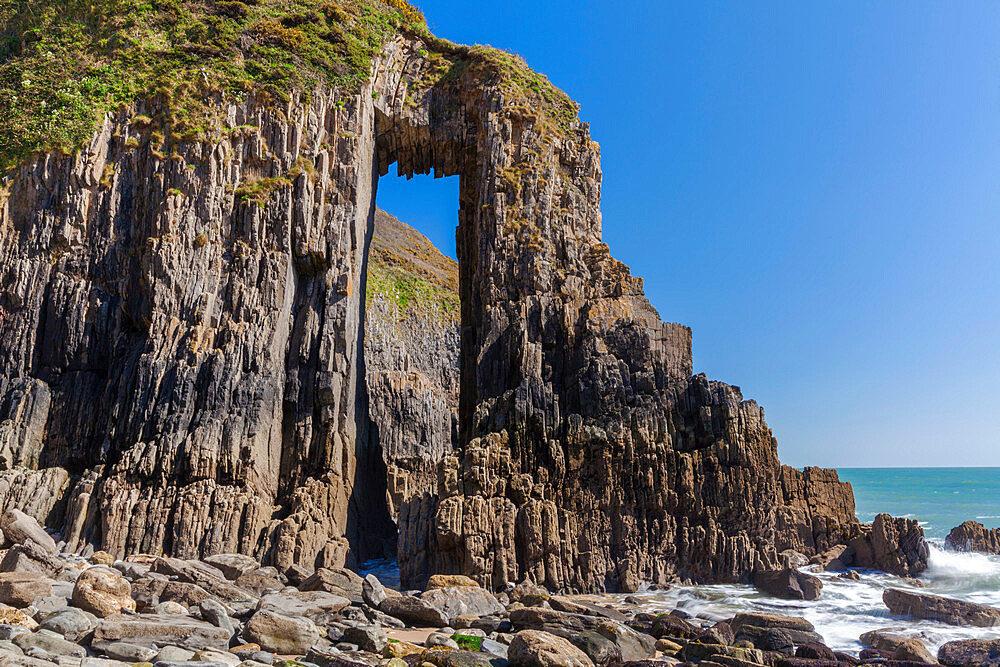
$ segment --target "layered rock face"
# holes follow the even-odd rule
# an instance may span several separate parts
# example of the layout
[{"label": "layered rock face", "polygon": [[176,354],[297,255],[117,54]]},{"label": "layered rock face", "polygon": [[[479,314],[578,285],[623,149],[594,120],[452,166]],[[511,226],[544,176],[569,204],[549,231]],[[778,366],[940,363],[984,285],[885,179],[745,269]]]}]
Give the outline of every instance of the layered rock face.
[{"label": "layered rock face", "polygon": [[[393,535],[386,488],[398,513],[403,584],[418,585],[433,572],[464,573],[492,587],[529,578],[557,590],[631,590],[642,580],[738,580],[779,565],[778,546],[813,553],[856,532],[851,490],[832,473],[783,469],[761,408],[734,387],[693,374],[690,329],[662,322],[635,278],[601,241],[600,151],[572,107],[511,56],[402,34],[386,45],[360,91],[321,90],[279,106],[262,101],[218,102],[220,133],[210,142],[172,137],[168,107],[153,100],[109,117],[78,156],[43,155],[21,166],[5,188],[0,207],[0,455],[15,477],[51,479],[50,503],[34,512],[74,543],[90,542],[116,554],[162,551],[185,557],[224,552],[252,553],[282,566],[335,566],[382,553]],[[429,324],[365,293],[376,180],[395,162],[399,172],[461,176],[458,242],[460,322]],[[456,417],[453,345],[456,330],[461,335]],[[442,454],[431,494],[429,463]],[[422,332],[446,331],[435,344]]]}]

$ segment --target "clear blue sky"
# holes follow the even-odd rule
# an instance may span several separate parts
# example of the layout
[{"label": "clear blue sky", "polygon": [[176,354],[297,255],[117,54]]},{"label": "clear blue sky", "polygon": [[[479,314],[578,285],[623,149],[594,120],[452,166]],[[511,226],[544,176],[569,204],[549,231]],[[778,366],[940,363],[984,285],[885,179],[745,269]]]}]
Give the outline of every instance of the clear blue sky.
[{"label": "clear blue sky", "polygon": [[[825,2],[568,2],[561,0],[479,3],[425,0],[420,4],[436,34],[463,43],[488,43],[520,54],[583,105],[581,115],[602,147],[604,235],[614,254],[645,279],[647,295],[665,319],[693,327],[696,370],[736,385],[764,406],[784,461],[793,465],[860,466],[1000,466],[1000,2]],[[379,202],[453,254],[457,179],[403,179],[381,178]]]}]

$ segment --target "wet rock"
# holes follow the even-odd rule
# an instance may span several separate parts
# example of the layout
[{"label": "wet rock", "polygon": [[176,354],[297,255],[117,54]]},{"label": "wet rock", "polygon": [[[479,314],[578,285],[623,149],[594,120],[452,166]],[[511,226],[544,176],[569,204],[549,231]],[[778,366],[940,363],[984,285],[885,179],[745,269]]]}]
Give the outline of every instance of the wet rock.
[{"label": "wet rock", "polygon": [[818,643],[808,643],[797,647],[795,653],[795,658],[800,658],[813,660],[838,661],[833,651],[825,645]]},{"label": "wet rock", "polygon": [[720,644],[729,645],[734,643],[735,637],[731,627],[727,622],[722,621],[713,625],[706,629],[697,636],[696,641],[709,644]]},{"label": "wet rock", "polygon": [[833,660],[810,659],[794,657],[795,658],[782,658],[776,661],[775,667],[841,667],[837,661]]},{"label": "wet rock", "polygon": [[0,603],[20,608],[28,606],[38,597],[52,596],[52,582],[45,577],[36,573],[24,572],[2,572],[0,576]]},{"label": "wet rock", "polygon": [[929,548],[924,539],[923,531],[916,520],[879,514],[873,522],[869,530],[851,540],[848,545],[853,551],[853,558],[843,565],[874,569],[906,577],[915,577],[926,569],[929,555]]},{"label": "wet rock", "polygon": [[938,652],[937,658],[940,663],[949,667],[982,667],[1000,665],[1000,640],[971,639],[948,642],[941,646]]},{"label": "wet rock", "polygon": [[918,594],[896,589],[886,589],[883,593],[883,600],[893,614],[963,626],[988,627],[1000,625],[1000,609],[974,603],[926,594]]},{"label": "wet rock", "polygon": [[491,593],[477,586],[462,586],[460,587],[438,588],[425,591],[420,595],[420,599],[438,609],[447,620],[449,624],[460,615],[488,616],[494,614],[501,614],[506,610]]},{"label": "wet rock", "polygon": [[1000,554],[1000,529],[988,529],[981,523],[974,521],[966,521],[950,531],[945,540],[946,548],[958,551],[969,551],[993,554]]},{"label": "wet rock", "polygon": [[823,584],[818,578],[794,569],[785,569],[763,572],[757,572],[752,575],[751,582],[759,590],[770,595],[784,599],[807,600],[818,600]]},{"label": "wet rock", "polygon": [[432,647],[423,651],[419,656],[422,661],[436,667],[502,667],[508,662],[504,659],[482,653],[453,649],[449,647]]},{"label": "wet rock", "polygon": [[444,627],[449,623],[448,618],[436,607],[420,598],[406,595],[386,598],[379,607],[379,611],[399,619],[411,625],[419,627]]},{"label": "wet rock", "polygon": [[898,645],[893,652],[892,659],[896,661],[901,661],[928,664],[937,664],[937,660],[928,650],[924,644],[919,638],[911,637]]},{"label": "wet rock", "polygon": [[676,615],[672,613],[670,614],[661,614],[657,616],[652,623],[651,629],[649,634],[657,638],[664,637],[669,637],[685,639],[692,639],[696,637],[701,633],[701,629]]},{"label": "wet rock", "polygon": [[859,636],[859,640],[862,645],[884,651],[892,652],[902,643],[912,636],[905,628],[883,628],[866,632]]},{"label": "wet rock", "polygon": [[515,634],[508,650],[507,657],[511,667],[591,667],[595,664],[586,654],[564,638],[546,632],[534,630],[522,630]]},{"label": "wet rock", "polygon": [[135,611],[137,605],[131,596],[131,586],[130,582],[113,569],[102,566],[96,566],[88,569],[81,574],[74,585],[72,596],[72,603],[76,606],[101,618],[123,611]]},{"label": "wet rock", "polygon": [[[518,631],[526,629],[538,630],[566,638],[587,653],[587,648],[581,645],[581,633],[592,632],[598,633],[617,646],[620,651],[622,660],[640,660],[650,657],[655,651],[655,639],[651,636],[640,633],[625,625],[609,619],[579,614],[573,614],[535,607],[510,611],[510,621]],[[595,657],[588,652],[592,659]]]},{"label": "wet rock", "polygon": [[242,633],[242,637],[246,641],[259,644],[263,649],[274,653],[302,655],[319,640],[320,635],[316,625],[307,619],[286,616],[270,611],[262,610],[255,613],[247,623]]},{"label": "wet rock", "polygon": [[718,658],[731,658],[749,663],[762,664],[764,660],[763,653],[757,649],[748,649],[718,644],[705,644],[694,642],[685,645],[677,654],[677,659],[697,663]]},{"label": "wet rock", "polygon": [[230,636],[226,631],[207,622],[194,619],[187,616],[162,616],[146,614],[114,615],[106,617],[100,621],[94,631],[94,641],[119,641],[146,646],[175,646],[183,649],[198,650],[205,648],[228,649]]},{"label": "wet rock", "polygon": [[739,632],[742,626],[747,625],[762,628],[776,628],[805,631],[815,631],[814,625],[806,619],[799,617],[795,617],[772,613],[748,613],[737,613],[730,624],[734,632]]}]

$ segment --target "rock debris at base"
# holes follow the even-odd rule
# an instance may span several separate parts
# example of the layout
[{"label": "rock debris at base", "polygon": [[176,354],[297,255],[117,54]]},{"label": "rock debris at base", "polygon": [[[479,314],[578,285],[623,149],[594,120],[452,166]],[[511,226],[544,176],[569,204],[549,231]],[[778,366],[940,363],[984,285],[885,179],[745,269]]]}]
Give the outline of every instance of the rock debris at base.
[{"label": "rock debris at base", "polygon": [[[425,590],[400,592],[386,587],[371,574],[364,577],[345,567],[304,572],[292,565],[285,573],[240,554],[217,554],[201,560],[134,554],[118,561],[103,551],[84,556],[67,552],[28,515],[10,509],[0,517],[0,524],[19,527],[5,532],[6,546],[0,565],[0,665],[88,667],[312,667],[462,667],[651,666],[683,663],[708,667],[852,667],[860,663],[894,667],[941,662],[949,667],[996,664],[1000,642],[962,640],[943,645],[936,659],[919,639],[892,628],[871,630],[859,638],[867,647],[859,658],[830,650],[808,620],[779,614],[741,613],[727,620],[708,622],[676,610],[668,614],[649,614],[630,603],[599,604],[589,599],[553,594],[537,583],[521,582],[494,594],[464,575],[434,575]],[[905,596],[908,614],[958,624],[988,624],[985,619],[1000,619],[1000,610],[940,598],[887,590],[885,599],[894,613],[900,596]],[[784,598],[789,585],[800,595],[811,587],[789,569],[768,580]]]}]

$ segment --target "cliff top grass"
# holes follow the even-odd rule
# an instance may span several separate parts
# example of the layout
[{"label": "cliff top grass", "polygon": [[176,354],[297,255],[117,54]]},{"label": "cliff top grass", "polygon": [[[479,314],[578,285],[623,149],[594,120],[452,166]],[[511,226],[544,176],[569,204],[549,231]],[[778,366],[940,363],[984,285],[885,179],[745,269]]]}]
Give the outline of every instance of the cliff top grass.
[{"label": "cliff top grass", "polygon": [[211,120],[211,108],[220,95],[239,99],[251,91],[283,101],[294,89],[308,94],[321,85],[352,90],[368,78],[372,59],[392,36],[404,32],[425,38],[432,49],[448,51],[450,64],[496,78],[508,90],[513,103],[542,109],[554,129],[566,129],[576,114],[576,104],[515,56],[489,47],[460,47],[431,36],[422,14],[405,0],[0,0],[0,101],[0,170],[2,174],[36,152],[46,150],[73,152],[84,144],[103,115],[144,98],[161,96],[169,102],[171,131],[180,136],[203,137]]}]

